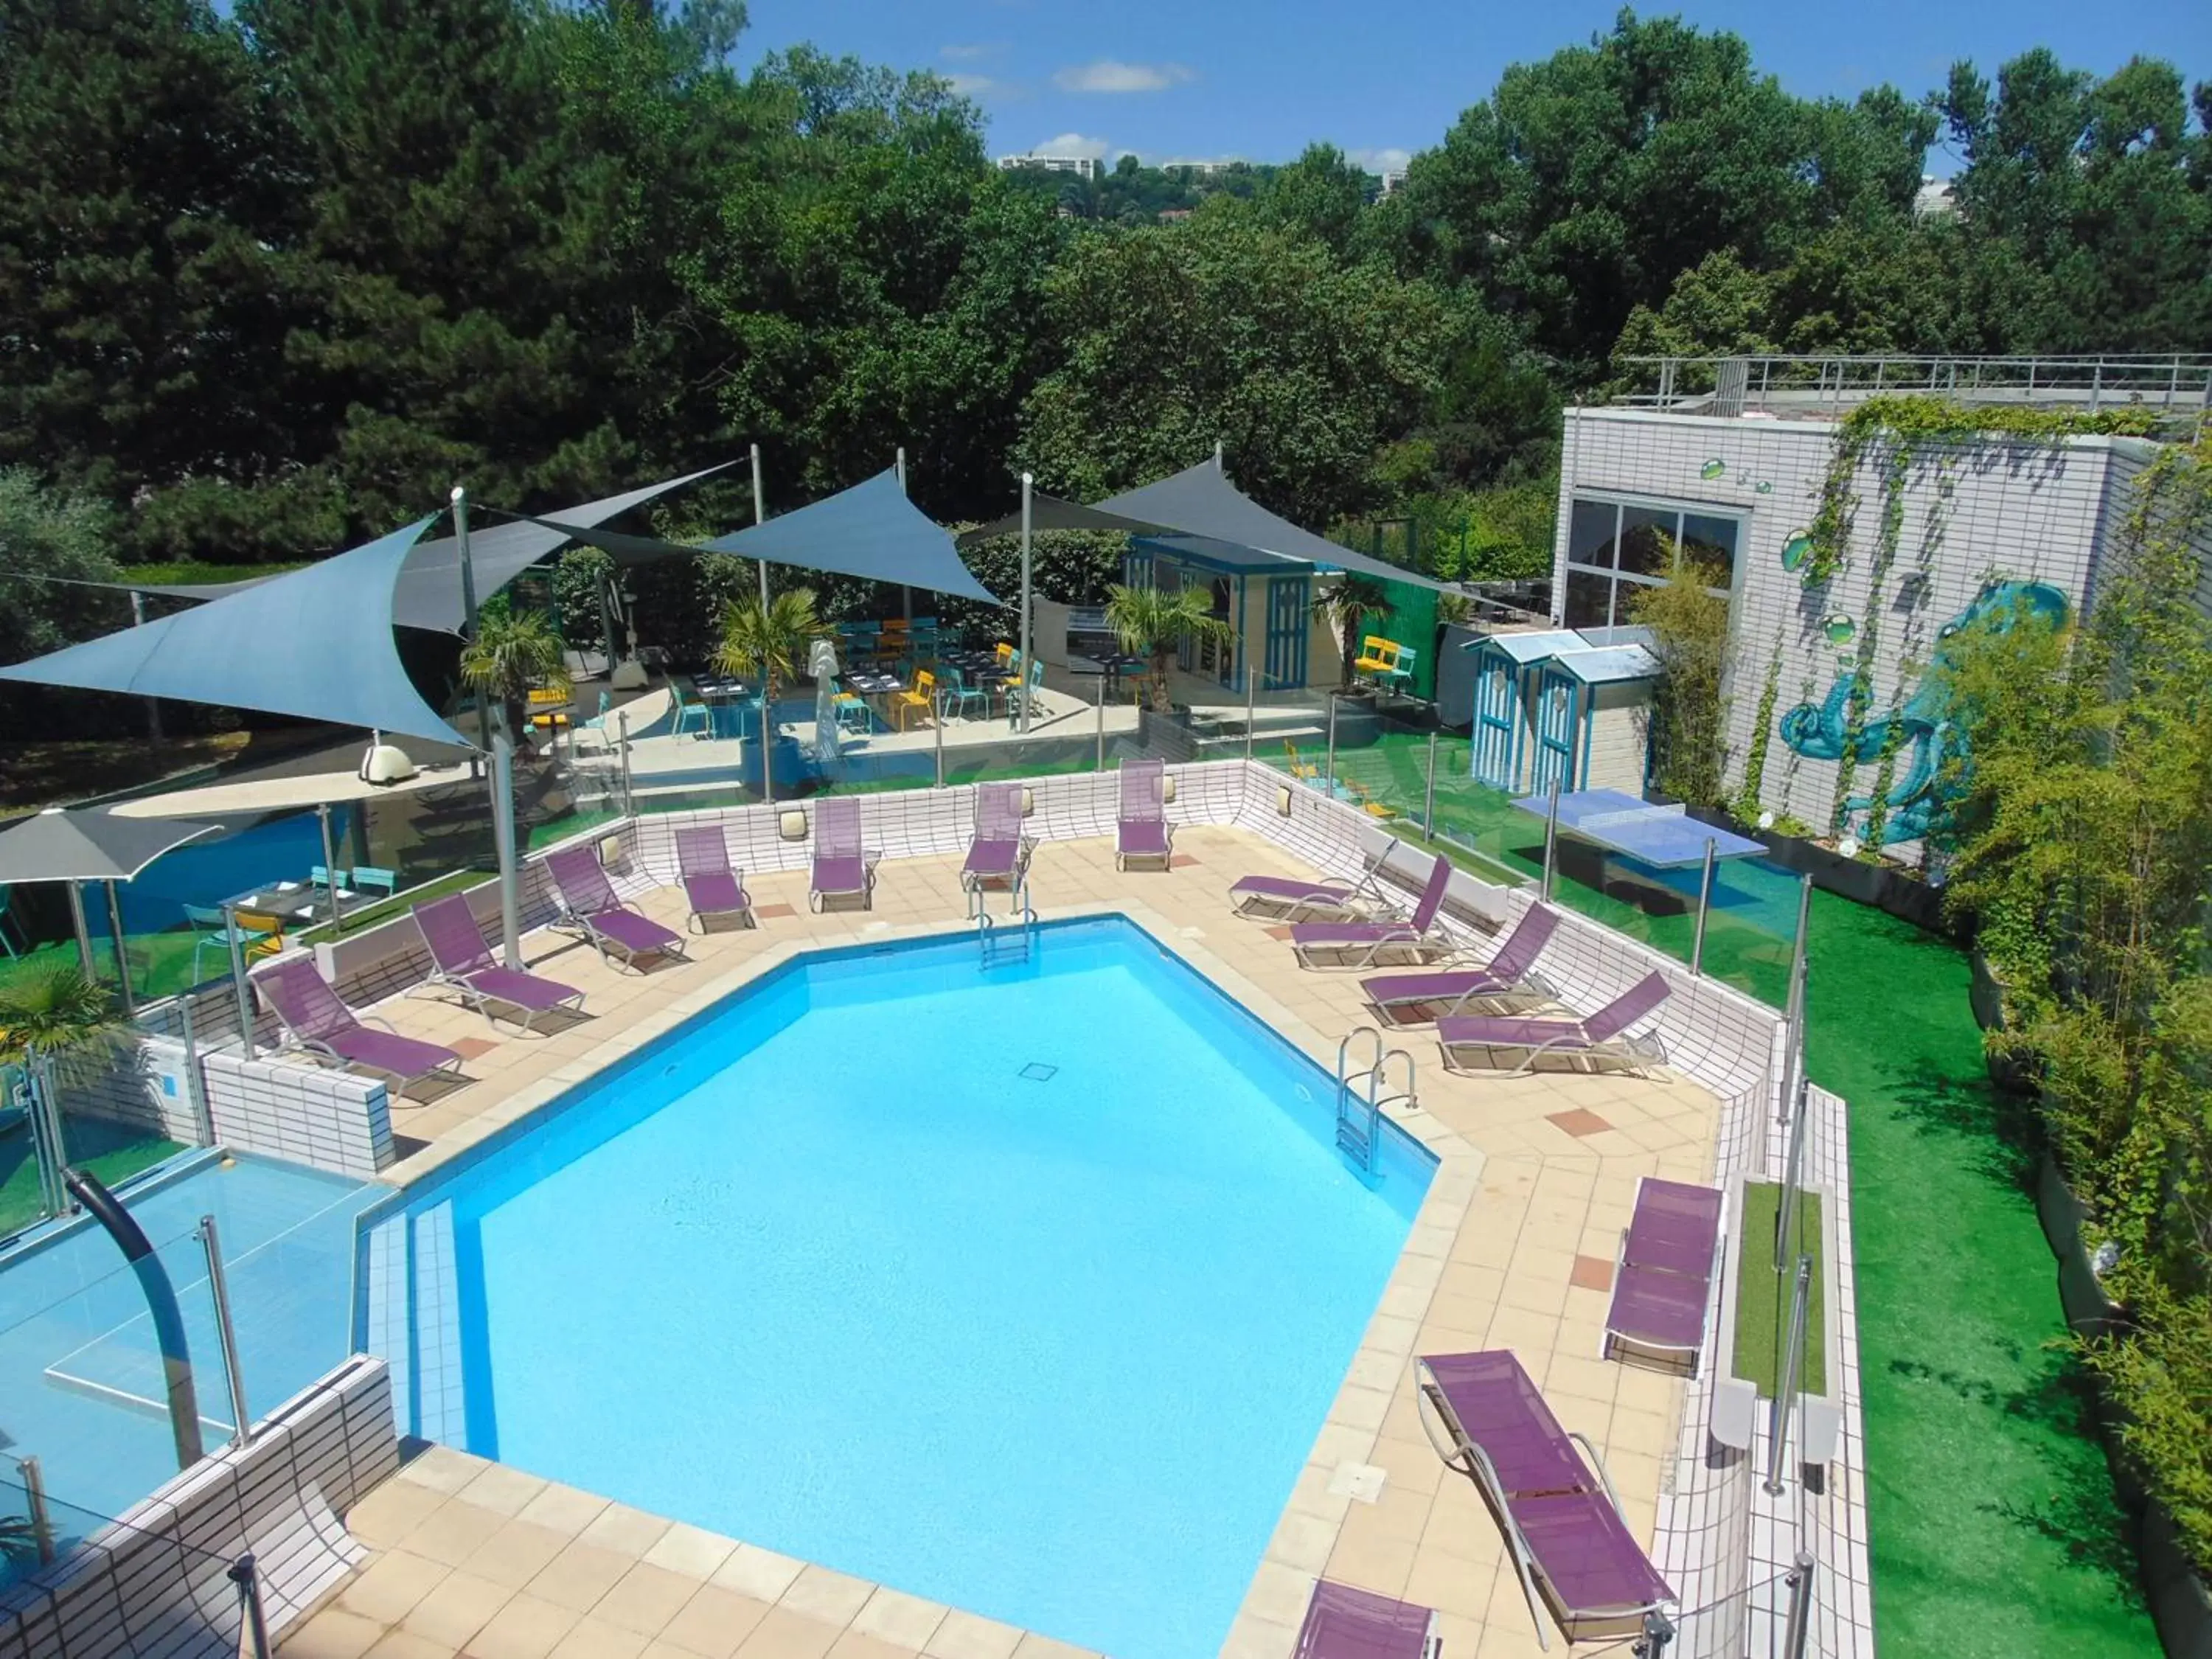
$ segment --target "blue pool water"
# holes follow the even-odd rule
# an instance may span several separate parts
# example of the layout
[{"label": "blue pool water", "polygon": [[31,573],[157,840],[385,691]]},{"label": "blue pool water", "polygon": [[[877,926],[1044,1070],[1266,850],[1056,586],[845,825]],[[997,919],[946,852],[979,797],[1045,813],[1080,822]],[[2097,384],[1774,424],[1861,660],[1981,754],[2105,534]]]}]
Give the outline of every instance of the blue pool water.
[{"label": "blue pool water", "polygon": [[[409,1200],[367,1239],[369,1340],[403,1351],[423,1430],[526,1469],[801,1558],[1130,1659],[1212,1653],[1222,1640],[1394,1265],[1433,1165],[1416,1143],[1389,1131],[1370,1176],[1334,1150],[1332,1080],[1133,927],[1115,920],[1044,927],[1027,963],[983,969],[973,939],[804,957],[633,1057]],[[391,1294],[403,1246],[415,1294],[407,1319]]]},{"label": "blue pool water", "polygon": [[[166,1268],[183,1316],[206,1449],[228,1440],[232,1414],[202,1249],[192,1231],[203,1214],[217,1219],[249,1407],[264,1415],[341,1361],[350,1350],[347,1311],[357,1218],[383,1194],[383,1189],[288,1164],[204,1153],[124,1188],[123,1197]],[[178,1473],[158,1346],[153,1337],[144,1291],[107,1233],[88,1221],[44,1234],[0,1258],[0,1452],[37,1458],[67,1537],[81,1537]],[[0,1514],[17,1512],[0,1490]]]}]

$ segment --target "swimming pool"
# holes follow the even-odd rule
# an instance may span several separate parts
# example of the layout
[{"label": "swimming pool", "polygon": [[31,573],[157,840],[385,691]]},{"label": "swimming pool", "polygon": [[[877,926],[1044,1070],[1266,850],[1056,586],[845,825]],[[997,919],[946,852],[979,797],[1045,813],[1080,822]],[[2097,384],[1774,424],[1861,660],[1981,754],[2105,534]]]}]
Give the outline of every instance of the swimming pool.
[{"label": "swimming pool", "polygon": [[1398,1256],[1434,1164],[1416,1142],[1389,1130],[1370,1175],[1335,1150],[1333,1079],[1131,923],[1105,919],[1042,927],[1024,962],[985,968],[974,937],[823,953],[789,963],[489,1143],[365,1232],[363,1335],[407,1380],[415,1431],[663,1515],[1127,1659],[1213,1652],[1224,1638]]}]

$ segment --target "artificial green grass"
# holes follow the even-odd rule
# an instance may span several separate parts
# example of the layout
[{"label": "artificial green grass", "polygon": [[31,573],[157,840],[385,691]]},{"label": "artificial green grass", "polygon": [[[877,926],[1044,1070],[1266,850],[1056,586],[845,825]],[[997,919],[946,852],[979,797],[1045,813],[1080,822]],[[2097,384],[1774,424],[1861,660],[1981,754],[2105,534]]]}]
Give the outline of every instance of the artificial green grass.
[{"label": "artificial green grass", "polygon": [[1778,1398],[1795,1292],[1796,1266],[1800,1254],[1812,1256],[1805,1347],[1798,1389],[1815,1396],[1826,1394],[1821,1200],[1818,1193],[1804,1193],[1792,1218],[1792,1243],[1783,1252],[1784,1269],[1776,1271],[1774,1245],[1782,1187],[1767,1182],[1745,1184],[1741,1235],[1736,1242],[1739,1265],[1733,1368],[1735,1376],[1753,1382],[1765,1399]]},{"label": "artificial green grass", "polygon": [[[496,879],[493,872],[468,869],[440,877],[426,884],[343,915],[341,927],[335,927],[329,922],[319,923],[296,934],[297,942],[305,945],[356,933],[406,914],[415,905]],[[564,827],[563,835],[574,831]]]},{"label": "artificial green grass", "polygon": [[1811,1077],[1849,1102],[1855,1266],[1875,1620],[1885,1659],[2155,1656],[2160,1649],[2140,1595],[2135,1558],[2089,1414],[2086,1381],[2067,1348],[2053,1264],[2029,1197],[2032,1161],[2013,1109],[1989,1085],[1968,1002],[1969,963],[1959,949],[1882,913],[1820,892],[1812,909],[1807,1055]]},{"label": "artificial green grass", "polygon": [[[64,1116],[64,1131],[71,1164],[84,1169],[111,1187],[185,1149],[177,1143],[101,1119]],[[21,1124],[0,1135],[0,1237],[7,1237],[40,1218],[37,1169],[28,1127]]]},{"label": "artificial green grass", "polygon": [[[195,936],[187,930],[126,935],[134,992],[141,1002],[172,994],[192,983]],[[0,997],[13,985],[65,966],[75,969],[79,962],[77,945],[73,939],[41,944],[16,958],[0,957]],[[93,936],[94,962],[101,976],[112,982],[114,976],[112,945],[103,929]],[[216,969],[212,953],[204,959],[211,972]]]}]

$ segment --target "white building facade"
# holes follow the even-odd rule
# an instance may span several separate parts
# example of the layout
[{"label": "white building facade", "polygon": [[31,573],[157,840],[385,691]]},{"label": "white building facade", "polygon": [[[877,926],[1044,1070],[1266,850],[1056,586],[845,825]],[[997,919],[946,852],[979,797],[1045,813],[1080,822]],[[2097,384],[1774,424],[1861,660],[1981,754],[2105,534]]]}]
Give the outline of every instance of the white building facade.
[{"label": "white building facade", "polygon": [[[1629,625],[1634,593],[1666,580],[1678,556],[1699,559],[1729,603],[1731,648],[1726,683],[1725,771],[1730,793],[1748,792],[1775,817],[1881,842],[1891,854],[1911,859],[1939,799],[1938,778],[1957,741],[1925,677],[1950,634],[1980,616],[2026,607],[2071,621],[2093,602],[2132,500],[2129,485],[2157,447],[2137,439],[2090,437],[2043,441],[1992,438],[1929,449],[1908,474],[1893,553],[1881,569],[1882,486],[1871,458],[1859,465],[1852,528],[1843,567],[1823,582],[1804,580],[1814,524],[1838,428],[1833,419],[1707,416],[1604,406],[1566,411],[1553,585],[1555,622],[1591,634]],[[1863,663],[1871,687],[1862,718],[1850,718],[1850,688]]]}]

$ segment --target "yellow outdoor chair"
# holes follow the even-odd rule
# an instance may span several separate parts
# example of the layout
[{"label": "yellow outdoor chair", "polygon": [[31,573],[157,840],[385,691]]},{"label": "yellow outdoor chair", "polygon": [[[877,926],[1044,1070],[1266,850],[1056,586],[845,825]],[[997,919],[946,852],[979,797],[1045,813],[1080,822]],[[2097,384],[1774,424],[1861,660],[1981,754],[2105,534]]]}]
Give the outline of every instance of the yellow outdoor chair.
[{"label": "yellow outdoor chair", "polygon": [[1370,635],[1363,639],[1361,653],[1352,663],[1353,673],[1374,679],[1395,678],[1399,676],[1401,654],[1405,648],[1395,641],[1381,636]]},{"label": "yellow outdoor chair", "polygon": [[916,675],[913,689],[896,693],[891,701],[900,732],[906,730],[908,714],[913,710],[921,710],[926,717],[933,718],[936,680],[933,673],[924,670]]},{"label": "yellow outdoor chair", "polygon": [[1290,774],[1295,781],[1317,784],[1319,778],[1319,768],[1310,763],[1304,762],[1293,740],[1286,737],[1283,740],[1287,759]]}]

